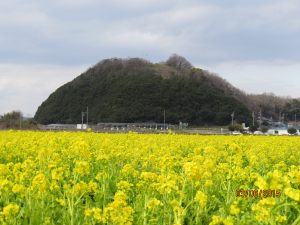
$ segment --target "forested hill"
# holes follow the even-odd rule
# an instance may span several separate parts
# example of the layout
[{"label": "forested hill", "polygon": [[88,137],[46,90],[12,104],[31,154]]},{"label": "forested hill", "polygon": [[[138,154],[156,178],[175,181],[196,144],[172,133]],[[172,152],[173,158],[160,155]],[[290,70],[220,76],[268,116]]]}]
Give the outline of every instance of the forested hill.
[{"label": "forested hill", "polygon": [[62,86],[49,96],[39,107],[34,117],[40,124],[58,123],[81,123],[81,112],[85,112],[88,105],[89,107],[89,120],[91,123],[104,122],[144,122],[148,121],[157,122],[163,122],[163,111],[166,110],[166,123],[179,123],[179,121],[202,125],[207,124],[226,125],[231,122],[231,114],[234,110],[235,122],[244,122],[249,124],[251,121],[251,114],[246,105],[235,98],[224,93],[224,90],[217,88],[201,69],[196,69],[186,61],[176,62],[171,57],[167,62],[158,64],[153,64],[145,60],[137,58],[123,59],[116,58],[103,60],[70,82]]}]

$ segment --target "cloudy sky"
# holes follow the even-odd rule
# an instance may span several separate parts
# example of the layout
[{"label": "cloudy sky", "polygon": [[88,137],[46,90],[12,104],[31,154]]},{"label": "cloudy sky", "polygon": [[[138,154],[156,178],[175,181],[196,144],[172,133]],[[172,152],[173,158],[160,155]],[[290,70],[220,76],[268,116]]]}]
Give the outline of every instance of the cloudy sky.
[{"label": "cloudy sky", "polygon": [[165,61],[173,52],[183,56],[195,66],[218,74],[237,87],[249,93],[273,92],[277,95],[285,96],[300,97],[300,91],[297,87],[300,81],[300,2],[295,0],[197,0],[108,0],[54,0],[50,1],[30,0],[0,0],[0,115],[19,108],[25,115],[34,115],[39,105],[53,92],[62,85],[76,77],[102,59],[116,57],[122,58],[133,57],[141,57],[153,62]]}]

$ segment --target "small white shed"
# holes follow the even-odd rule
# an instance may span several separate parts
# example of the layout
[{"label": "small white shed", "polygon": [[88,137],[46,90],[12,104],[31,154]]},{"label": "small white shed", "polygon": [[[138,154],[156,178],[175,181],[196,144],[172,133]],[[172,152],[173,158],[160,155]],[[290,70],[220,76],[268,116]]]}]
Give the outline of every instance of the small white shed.
[{"label": "small white shed", "polygon": [[87,125],[85,124],[84,123],[82,127],[82,124],[77,124],[77,129],[87,129]]}]

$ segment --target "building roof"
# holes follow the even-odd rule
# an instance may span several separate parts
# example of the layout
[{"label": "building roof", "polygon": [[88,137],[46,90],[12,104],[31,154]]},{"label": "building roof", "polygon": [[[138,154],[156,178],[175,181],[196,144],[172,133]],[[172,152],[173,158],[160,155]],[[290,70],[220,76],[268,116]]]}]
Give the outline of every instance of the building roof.
[{"label": "building roof", "polygon": [[50,124],[46,126],[50,128],[51,127],[75,127],[78,125],[74,124]]},{"label": "building roof", "polygon": [[[101,122],[96,125],[117,126],[128,126],[126,125],[131,126],[163,126],[164,124],[165,123],[115,123],[105,122]],[[167,123],[164,125],[168,126],[172,124],[167,124]]]}]

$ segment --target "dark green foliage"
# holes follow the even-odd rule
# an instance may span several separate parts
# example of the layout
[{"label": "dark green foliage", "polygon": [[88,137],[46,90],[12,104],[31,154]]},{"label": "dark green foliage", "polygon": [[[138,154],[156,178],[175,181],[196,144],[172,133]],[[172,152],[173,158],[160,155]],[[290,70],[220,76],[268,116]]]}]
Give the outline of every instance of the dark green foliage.
[{"label": "dark green foliage", "polygon": [[298,131],[294,128],[293,127],[289,128],[287,129],[289,130],[287,130],[289,134],[294,134]]},{"label": "dark green foliage", "polygon": [[186,71],[179,71],[175,73],[173,69],[164,65],[164,68],[169,68],[168,74],[159,71],[160,66],[153,64],[141,59],[133,58],[128,60],[116,59],[110,59],[104,60],[75,79],[59,88],[49,96],[49,98],[40,105],[35,115],[35,119],[41,124],[58,123],[81,123],[81,112],[86,111],[86,106],[89,106],[89,122],[95,123],[100,122],[144,122],[148,121],[157,122],[163,122],[163,111],[166,110],[166,123],[177,123],[181,121],[199,125],[204,124],[209,124],[226,125],[230,123],[232,110],[235,112],[235,121],[249,123],[251,122],[251,114],[245,105],[233,97],[224,95],[224,91],[214,86],[206,77],[200,69],[193,69]]},{"label": "dark green foliage", "polygon": [[262,125],[265,126],[269,126],[269,123],[267,121],[263,121]]},{"label": "dark green foliage", "polygon": [[300,117],[298,117],[300,112],[300,101],[296,99],[294,99],[290,102],[286,102],[282,110],[281,109],[282,114],[281,115],[285,114],[284,115],[284,121],[293,121],[295,120],[295,116],[296,114],[298,119]]},{"label": "dark green foliage", "polygon": [[21,118],[23,117],[22,112],[13,110],[12,112],[4,114],[4,115],[0,120],[0,128],[3,129],[9,128],[10,129],[19,129],[20,127],[20,123],[21,121],[21,127],[24,129],[28,129],[30,128],[35,129],[37,125],[37,121],[36,121],[33,119],[28,119],[26,120],[21,119]]},{"label": "dark green foliage", "polygon": [[229,131],[234,131],[234,129],[233,125],[229,125],[228,128]]},{"label": "dark green foliage", "polygon": [[261,132],[265,133],[270,129],[268,127],[262,126],[260,129]]},{"label": "dark green foliage", "polygon": [[249,127],[249,131],[253,133],[256,131],[257,131],[257,126],[255,125],[250,125]]},{"label": "dark green foliage", "polygon": [[243,132],[244,130],[243,126],[240,124],[235,124],[232,126],[234,130],[235,131]]}]

